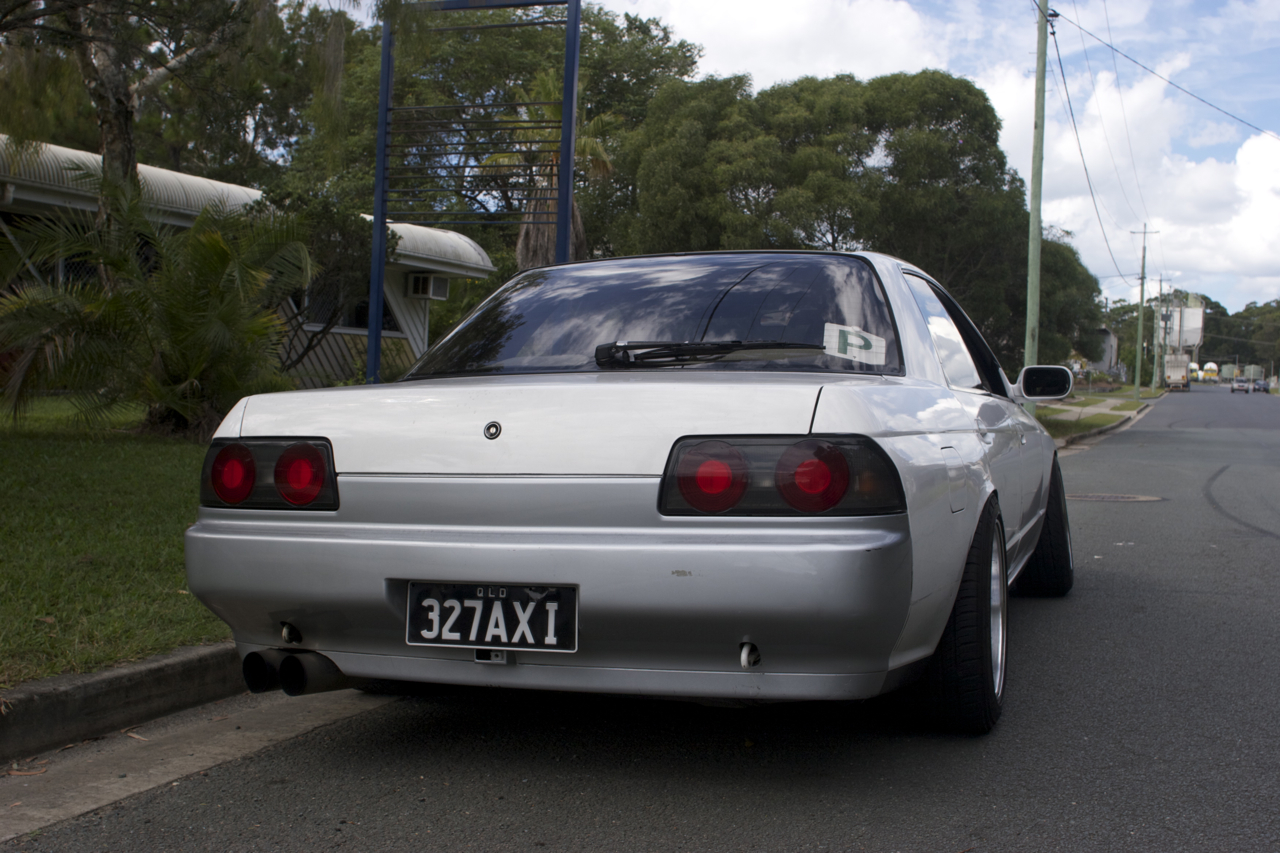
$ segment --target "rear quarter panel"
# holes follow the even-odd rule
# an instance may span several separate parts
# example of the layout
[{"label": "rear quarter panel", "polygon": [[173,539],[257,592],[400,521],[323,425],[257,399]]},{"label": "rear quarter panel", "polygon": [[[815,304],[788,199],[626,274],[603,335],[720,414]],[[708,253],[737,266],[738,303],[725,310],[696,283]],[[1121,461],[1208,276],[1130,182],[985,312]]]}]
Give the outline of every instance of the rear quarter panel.
[{"label": "rear quarter panel", "polygon": [[[906,497],[912,542],[912,587],[908,617],[890,658],[891,668],[931,655],[950,612],[979,513],[990,491],[990,478],[985,475],[983,449],[965,412],[950,389],[931,383],[908,380],[876,379],[825,385],[814,416],[814,433],[861,433],[875,438],[893,460],[901,476]],[[943,448],[954,448],[952,467],[959,465],[961,477],[952,477]]]}]

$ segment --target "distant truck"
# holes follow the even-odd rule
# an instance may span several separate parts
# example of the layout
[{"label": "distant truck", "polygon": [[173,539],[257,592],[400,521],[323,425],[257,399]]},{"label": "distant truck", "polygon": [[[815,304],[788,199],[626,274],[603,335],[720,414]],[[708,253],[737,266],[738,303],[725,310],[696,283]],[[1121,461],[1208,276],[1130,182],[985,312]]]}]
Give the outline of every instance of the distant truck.
[{"label": "distant truck", "polygon": [[1265,378],[1265,372],[1262,366],[1255,364],[1251,364],[1245,366],[1242,370],[1242,375],[1247,379],[1251,381]]},{"label": "distant truck", "polygon": [[1217,382],[1219,377],[1219,366],[1213,362],[1206,362],[1203,367],[1202,372],[1202,381],[1211,382]]},{"label": "distant truck", "polygon": [[1178,354],[1170,353],[1165,356],[1165,385],[1168,390],[1178,390],[1185,391],[1189,390],[1188,368],[1190,363],[1190,358],[1185,354]]}]

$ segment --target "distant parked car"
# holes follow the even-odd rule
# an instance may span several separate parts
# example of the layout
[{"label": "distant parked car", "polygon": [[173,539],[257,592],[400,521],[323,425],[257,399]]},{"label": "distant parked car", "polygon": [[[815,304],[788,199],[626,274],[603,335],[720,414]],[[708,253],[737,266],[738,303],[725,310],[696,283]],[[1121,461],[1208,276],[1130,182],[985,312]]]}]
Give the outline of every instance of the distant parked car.
[{"label": "distant parked car", "polygon": [[1263,393],[1268,393],[1269,389],[1266,380],[1262,379],[1255,379],[1253,383],[1253,391]]},{"label": "distant parked car", "polygon": [[1237,376],[1232,381],[1231,388],[1231,392],[1234,393],[1238,390],[1248,394],[1251,389],[1251,381],[1242,376]]}]

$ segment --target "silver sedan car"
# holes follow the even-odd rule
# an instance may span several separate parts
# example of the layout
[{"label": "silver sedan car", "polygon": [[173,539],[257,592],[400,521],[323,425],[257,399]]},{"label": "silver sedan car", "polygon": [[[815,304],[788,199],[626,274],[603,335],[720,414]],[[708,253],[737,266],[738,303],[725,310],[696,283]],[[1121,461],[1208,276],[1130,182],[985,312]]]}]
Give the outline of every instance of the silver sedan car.
[{"label": "silver sedan car", "polygon": [[377,682],[422,682],[754,701],[860,699],[913,682],[951,729],[985,733],[999,717],[1004,687],[1008,590],[1063,596],[1073,583],[1066,500],[1052,440],[1022,404],[1068,395],[1072,376],[1061,367],[1027,367],[1012,385],[959,305],[925,273],[895,258],[869,253],[743,252],[614,259],[530,270],[504,285],[395,383],[253,396],[237,403],[214,436],[202,471],[200,520],[185,534],[189,589],[232,628],[250,688],[299,694]]}]

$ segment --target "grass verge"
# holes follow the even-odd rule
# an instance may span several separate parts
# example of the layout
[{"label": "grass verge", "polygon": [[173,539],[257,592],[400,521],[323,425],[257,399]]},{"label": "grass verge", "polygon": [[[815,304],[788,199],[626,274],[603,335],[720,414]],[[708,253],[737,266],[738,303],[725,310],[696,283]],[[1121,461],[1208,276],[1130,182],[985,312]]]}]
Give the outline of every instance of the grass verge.
[{"label": "grass verge", "polygon": [[1125,416],[1102,413],[1096,414],[1077,420],[1064,420],[1048,417],[1040,417],[1043,411],[1037,410],[1037,416],[1043,425],[1053,438],[1063,438],[1087,432],[1097,428],[1112,425],[1122,420]]},{"label": "grass verge", "polygon": [[1084,407],[1096,405],[1107,402],[1106,398],[1100,397],[1083,397],[1069,401],[1063,401],[1061,405],[1076,407]]},{"label": "grass verge", "polygon": [[1134,412],[1146,404],[1140,401],[1129,400],[1112,406],[1111,411],[1120,412]]},{"label": "grass verge", "polygon": [[[0,688],[63,672],[86,672],[186,645],[228,639],[228,628],[186,592],[182,535],[196,517],[199,472],[205,447],[188,441],[141,436],[102,427],[88,428],[75,422],[68,402],[42,399],[21,425],[0,424],[0,540],[5,543],[0,552]],[[115,420],[117,428],[136,413]]]},{"label": "grass verge", "polygon": [[[1124,385],[1111,392],[1096,392],[1094,393],[1106,399],[1127,398],[1132,399],[1134,392],[1134,386],[1130,385]],[[1148,387],[1143,387],[1140,393],[1140,399],[1153,399],[1163,395],[1164,389],[1158,389],[1153,391]]]}]

